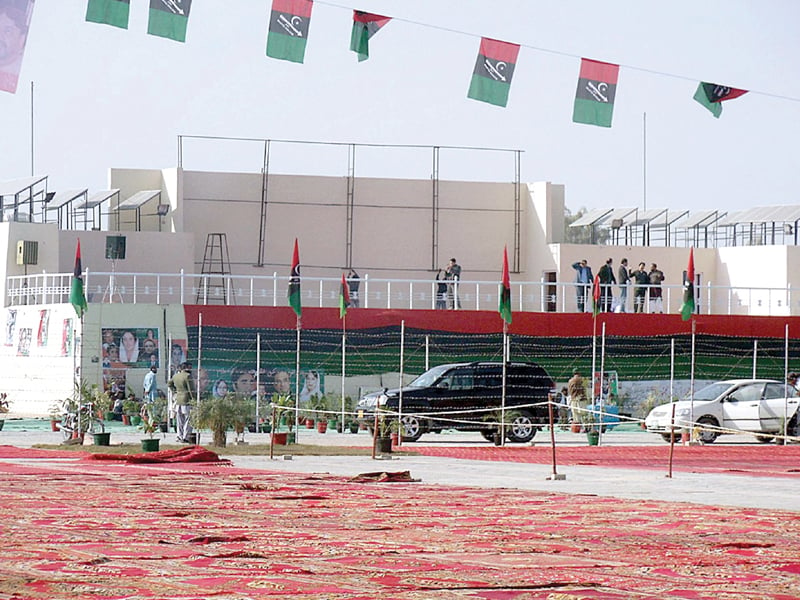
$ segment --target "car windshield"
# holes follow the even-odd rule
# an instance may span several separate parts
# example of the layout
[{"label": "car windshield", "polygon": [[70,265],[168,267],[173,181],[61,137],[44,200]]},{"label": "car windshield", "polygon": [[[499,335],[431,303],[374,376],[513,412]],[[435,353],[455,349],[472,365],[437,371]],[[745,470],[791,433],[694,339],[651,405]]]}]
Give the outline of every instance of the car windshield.
[{"label": "car windshield", "polygon": [[[696,401],[709,401],[714,400],[724,393],[727,390],[732,386],[728,383],[714,383],[703,388],[695,392],[693,399]],[[690,400],[693,398],[690,392],[683,398],[686,400]]]},{"label": "car windshield", "polygon": [[409,384],[409,387],[422,388],[431,387],[434,383],[449,367],[449,365],[441,365],[430,369],[418,377]]}]

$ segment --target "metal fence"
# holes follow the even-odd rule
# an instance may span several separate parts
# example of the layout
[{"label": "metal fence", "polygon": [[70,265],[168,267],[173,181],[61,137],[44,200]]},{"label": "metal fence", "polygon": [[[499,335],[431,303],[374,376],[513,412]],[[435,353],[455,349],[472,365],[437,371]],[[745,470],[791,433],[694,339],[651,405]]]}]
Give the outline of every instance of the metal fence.
[{"label": "metal fence", "polygon": [[[148,273],[92,272],[84,272],[84,289],[89,303],[138,303],[261,306],[286,306],[289,277],[274,273],[270,276],[211,275],[179,273]],[[496,310],[498,306],[499,282],[466,280],[449,284],[447,292],[437,295],[437,281],[413,279],[390,279],[372,278],[362,277],[357,296],[358,306],[365,308],[398,309],[435,309],[439,307],[466,310]],[[718,286],[708,283],[696,290],[696,312],[702,314],[784,316],[800,314],[800,296],[789,286],[783,288]],[[541,281],[511,283],[513,311],[570,313],[578,311],[579,288],[573,282],[548,282]],[[72,273],[40,273],[6,278],[6,305],[61,303],[69,302]],[[302,305],[312,307],[338,307],[341,279],[303,277],[301,283]],[[662,303],[651,301],[648,288],[642,312],[679,313],[683,300],[683,285],[662,285]],[[625,306],[619,306],[620,287],[614,284],[611,288],[614,298],[613,309],[634,312],[634,289],[629,285]],[[584,310],[592,311],[591,291],[586,288]]]}]

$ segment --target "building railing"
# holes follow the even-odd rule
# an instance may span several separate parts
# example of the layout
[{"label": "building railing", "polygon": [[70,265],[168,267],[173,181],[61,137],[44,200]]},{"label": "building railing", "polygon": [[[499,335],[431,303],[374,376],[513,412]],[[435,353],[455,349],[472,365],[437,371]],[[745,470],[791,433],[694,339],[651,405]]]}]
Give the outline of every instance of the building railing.
[{"label": "building railing", "polygon": [[[288,275],[259,276],[147,273],[91,272],[84,273],[84,289],[89,303],[137,303],[264,306],[287,306]],[[449,284],[447,292],[437,298],[437,281],[412,279],[382,279],[363,276],[355,300],[362,308],[401,309],[420,309],[453,308],[454,301],[460,310],[498,310],[499,282],[466,280]],[[800,294],[795,294],[790,285],[784,288],[718,286],[708,283],[696,290],[696,312],[703,314],[784,316],[800,314]],[[570,313],[578,311],[577,285],[571,282],[542,282],[512,282],[512,310],[516,312],[547,312]],[[7,305],[69,303],[72,273],[41,273],[7,277]],[[321,278],[303,277],[301,281],[302,305],[310,307],[338,307],[341,278]],[[683,285],[661,284],[663,313],[679,313],[683,300]],[[625,312],[634,312],[634,286],[628,286]],[[658,306],[646,297],[642,312],[658,312]],[[584,310],[592,311],[591,290],[587,289]],[[611,289],[617,307],[621,287],[612,284]]]}]

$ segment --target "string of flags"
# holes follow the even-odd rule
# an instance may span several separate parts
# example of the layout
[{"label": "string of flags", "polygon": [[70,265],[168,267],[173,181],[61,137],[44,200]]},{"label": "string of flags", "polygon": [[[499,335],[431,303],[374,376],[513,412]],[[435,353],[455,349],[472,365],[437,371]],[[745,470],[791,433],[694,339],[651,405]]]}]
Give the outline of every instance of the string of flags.
[{"label": "string of flags", "polygon": [[[467,94],[467,98],[501,107],[507,106],[512,81],[516,69],[521,45],[482,36]],[[620,65],[581,57],[580,69],[573,111],[573,122],[611,128],[619,75]],[[267,36],[266,55],[270,58],[298,63],[304,62],[314,0],[272,0]],[[148,34],[185,43],[192,0],[149,0]],[[371,39],[393,18],[354,9],[350,45],[350,50],[357,54],[359,62],[369,59]],[[88,0],[86,21],[127,29],[129,21],[130,0]],[[718,118],[722,112],[722,102],[739,97],[748,91],[713,83],[700,82],[693,98]],[[19,70],[15,73],[0,73],[0,90],[15,92]],[[19,26],[24,29],[23,40],[26,35],[34,0],[27,0],[28,20]]]}]

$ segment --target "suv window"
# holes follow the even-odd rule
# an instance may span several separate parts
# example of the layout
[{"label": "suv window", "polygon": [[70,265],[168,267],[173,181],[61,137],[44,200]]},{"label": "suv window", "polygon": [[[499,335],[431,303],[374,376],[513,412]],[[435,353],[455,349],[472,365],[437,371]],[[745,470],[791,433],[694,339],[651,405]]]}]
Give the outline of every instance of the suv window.
[{"label": "suv window", "polygon": [[742,402],[758,402],[761,398],[763,388],[763,384],[760,383],[754,384],[745,385],[737,389],[732,393],[730,394],[730,398]]},{"label": "suv window", "polygon": [[449,389],[454,390],[469,390],[474,388],[474,377],[472,368],[468,367],[461,367],[456,369],[455,369],[447,374],[447,378],[449,378]]},{"label": "suv window", "polygon": [[779,399],[787,397],[790,398],[797,396],[797,392],[795,388],[786,384],[774,383],[768,383],[764,395],[764,399]]}]

